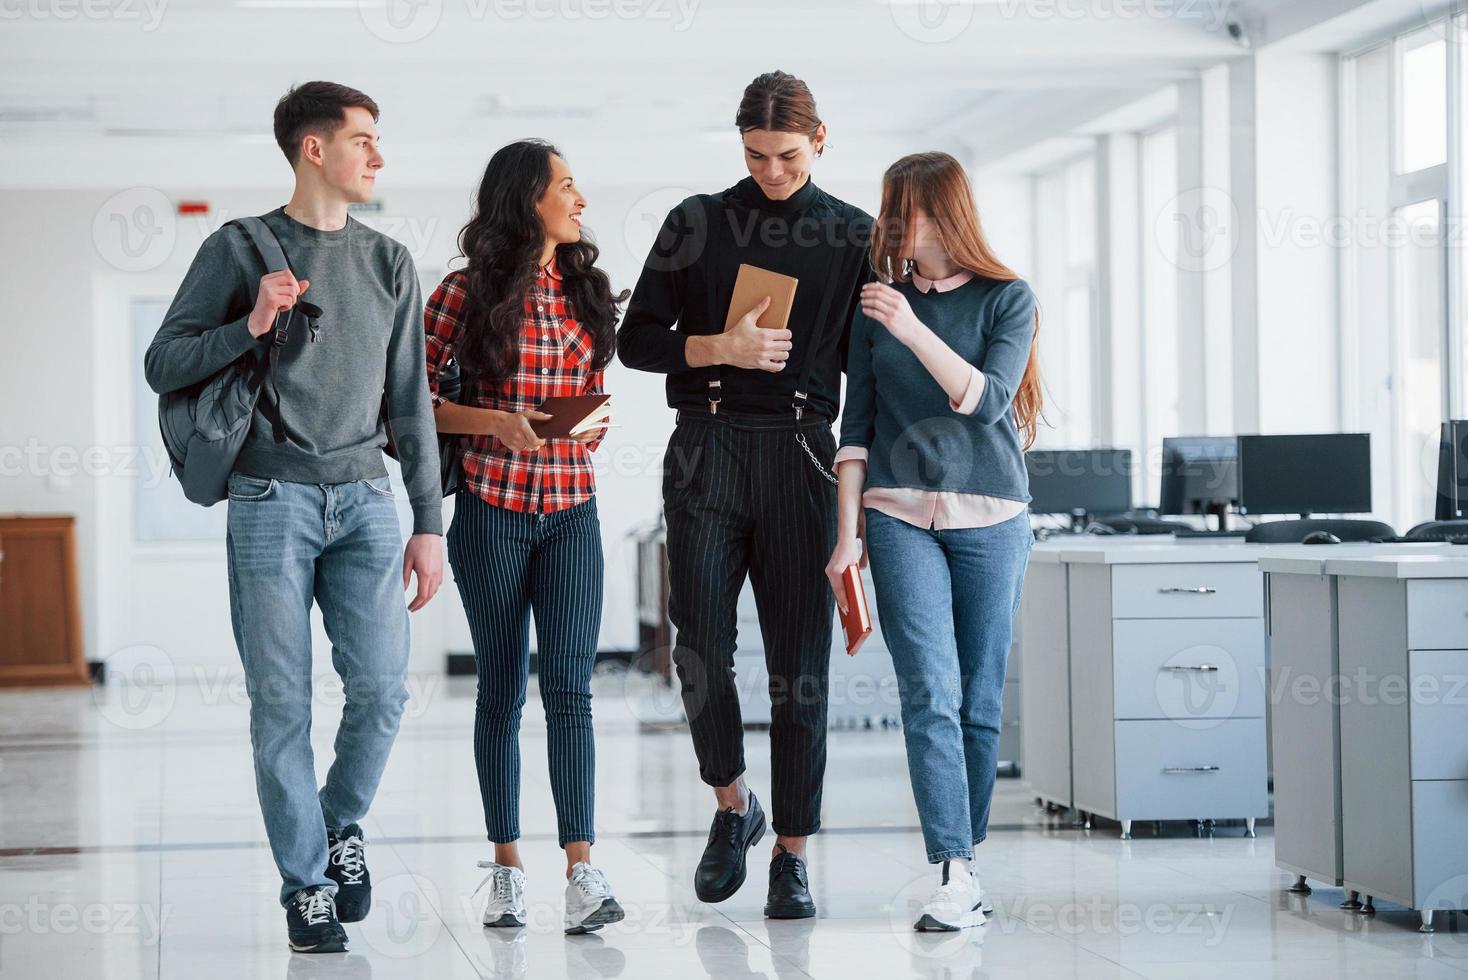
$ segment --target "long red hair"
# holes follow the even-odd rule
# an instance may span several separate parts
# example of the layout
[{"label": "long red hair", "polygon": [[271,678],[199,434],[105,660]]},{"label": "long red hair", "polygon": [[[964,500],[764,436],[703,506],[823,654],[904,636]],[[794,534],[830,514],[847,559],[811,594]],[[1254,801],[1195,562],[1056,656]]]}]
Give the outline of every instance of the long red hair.
[{"label": "long red hair", "polygon": [[[874,232],[871,259],[875,272],[885,282],[910,281],[911,274],[902,255],[905,236],[910,233],[915,213],[920,210],[929,216],[946,253],[957,266],[991,280],[1012,281],[1020,277],[997,258],[983,233],[971,185],[962,165],[948,153],[933,151],[904,156],[889,167],[883,177],[880,212]],[[1015,416],[1026,450],[1034,443],[1043,411],[1043,397],[1038,360],[1039,311],[1037,306],[1034,331],[1026,367],[1014,399]]]}]

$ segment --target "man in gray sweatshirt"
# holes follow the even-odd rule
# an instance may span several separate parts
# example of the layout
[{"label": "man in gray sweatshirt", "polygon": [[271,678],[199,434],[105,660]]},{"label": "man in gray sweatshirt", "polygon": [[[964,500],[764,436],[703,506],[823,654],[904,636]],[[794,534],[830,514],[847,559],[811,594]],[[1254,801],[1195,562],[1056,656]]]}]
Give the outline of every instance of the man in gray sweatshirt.
[{"label": "man in gray sweatshirt", "polygon": [[[366,95],[342,85],[314,81],[292,89],[275,108],[275,137],[296,173],[290,203],[262,217],[281,243],[290,269],[269,274],[238,227],[227,225],[205,240],[144,358],[147,381],[159,394],[196,384],[250,351],[261,357],[286,325],[273,385],[264,384],[249,436],[229,480],[227,551],[232,624],[246,677],[257,788],[270,845],[281,876],[290,945],[298,952],[343,952],[348,938],[340,923],[361,920],[371,905],[360,823],[376,791],[408,696],[404,682],[410,643],[408,614],[429,602],[442,581],[442,518],[435,425],[426,377],[420,291],[412,259],[404,246],[350,218],[348,204],[370,200],[383,159],[377,147],[377,105]],[[326,785],[318,789],[309,737],[313,695],[310,610],[313,600],[320,608],[346,698]],[[390,420],[413,514],[413,532],[404,549],[384,459],[385,416]],[[294,308],[306,290],[323,313],[313,327]],[[402,593],[415,575],[418,591],[406,608]]]}]

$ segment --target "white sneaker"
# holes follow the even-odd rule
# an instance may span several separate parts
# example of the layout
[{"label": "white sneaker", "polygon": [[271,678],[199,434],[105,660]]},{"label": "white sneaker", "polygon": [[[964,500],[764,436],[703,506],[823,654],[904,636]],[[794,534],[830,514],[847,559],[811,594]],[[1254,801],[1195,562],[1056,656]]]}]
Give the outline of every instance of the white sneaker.
[{"label": "white sneaker", "polygon": [[565,894],[565,933],[578,934],[593,931],[607,924],[621,921],[624,917],[624,911],[613,895],[604,873],[585,862],[577,862],[567,883]]},{"label": "white sneaker", "polygon": [[914,925],[916,931],[955,931],[983,924],[985,909],[977,874],[966,869],[961,862],[944,861],[942,867],[942,880],[923,907]]},{"label": "white sneaker", "polygon": [[490,872],[475,890],[476,895],[487,883],[492,885],[482,918],[483,925],[487,927],[520,927],[526,925],[527,915],[524,872],[512,866],[501,866],[492,861],[478,861],[478,867],[490,869]]}]

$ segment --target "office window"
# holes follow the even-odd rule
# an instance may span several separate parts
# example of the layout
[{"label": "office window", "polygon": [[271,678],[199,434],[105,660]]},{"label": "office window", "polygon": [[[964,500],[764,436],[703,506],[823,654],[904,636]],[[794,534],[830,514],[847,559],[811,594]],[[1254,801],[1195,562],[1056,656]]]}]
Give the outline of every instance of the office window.
[{"label": "office window", "polygon": [[1449,86],[1449,78],[1462,78],[1463,46],[1444,41],[1450,29],[1462,37],[1463,18],[1393,37],[1342,60],[1342,102],[1345,112],[1342,169],[1345,211],[1354,218],[1342,255],[1342,384],[1345,428],[1372,433],[1374,494],[1377,513],[1402,530],[1433,516],[1439,422],[1464,410],[1464,326],[1451,310],[1464,285],[1464,260],[1447,247],[1462,193],[1450,186],[1449,158],[1461,159],[1461,149],[1453,145],[1450,118],[1463,119],[1463,94]]},{"label": "office window", "polygon": [[1402,490],[1410,523],[1431,518],[1435,504],[1435,475],[1440,422],[1444,419],[1446,406],[1445,378],[1444,257],[1440,201],[1427,199],[1398,209],[1395,214],[1404,232],[1402,244],[1397,247],[1393,272],[1394,320],[1400,330],[1403,386],[1399,395],[1398,468],[1405,478]]},{"label": "office window", "polygon": [[1447,44],[1436,31],[1429,29],[1397,39],[1395,46],[1397,59],[1395,159],[1397,173],[1409,173],[1447,162]]}]

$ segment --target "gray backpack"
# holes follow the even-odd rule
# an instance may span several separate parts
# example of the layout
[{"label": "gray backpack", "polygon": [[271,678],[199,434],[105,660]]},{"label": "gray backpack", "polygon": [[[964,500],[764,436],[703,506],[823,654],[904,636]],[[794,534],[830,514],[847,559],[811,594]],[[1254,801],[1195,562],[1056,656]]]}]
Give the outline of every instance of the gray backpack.
[{"label": "gray backpack", "polygon": [[[320,309],[299,299],[287,316],[277,316],[273,341],[265,354],[251,350],[201,383],[159,396],[159,420],[162,437],[172,465],[172,473],[179,479],[188,500],[207,507],[228,498],[227,482],[248,435],[263,383],[271,381],[279,356],[288,339],[290,326],[298,308],[310,321],[314,341]],[[269,273],[289,267],[276,236],[259,217],[246,217],[230,222],[240,228]],[[284,424],[278,412],[270,413],[276,442],[285,442]]]}]

